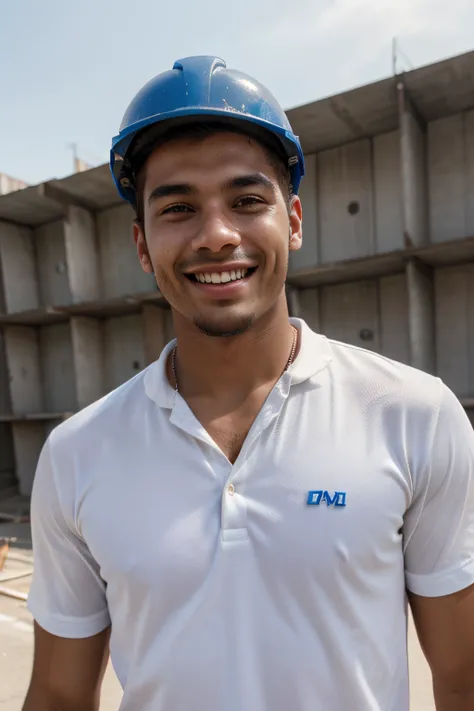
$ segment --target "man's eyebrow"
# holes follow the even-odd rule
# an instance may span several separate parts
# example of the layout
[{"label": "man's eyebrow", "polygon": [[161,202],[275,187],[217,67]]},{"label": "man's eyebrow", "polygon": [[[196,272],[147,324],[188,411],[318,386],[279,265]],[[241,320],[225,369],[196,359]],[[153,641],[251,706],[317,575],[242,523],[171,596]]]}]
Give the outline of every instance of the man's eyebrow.
[{"label": "man's eyebrow", "polygon": [[175,195],[189,195],[196,191],[188,184],[164,184],[158,186],[152,190],[147,200],[149,206],[153,201],[163,197],[167,197]]},{"label": "man's eyebrow", "polygon": [[262,186],[274,192],[275,191],[275,187],[272,181],[262,173],[255,173],[232,178],[225,186],[230,189],[235,188],[242,188],[256,186]]}]

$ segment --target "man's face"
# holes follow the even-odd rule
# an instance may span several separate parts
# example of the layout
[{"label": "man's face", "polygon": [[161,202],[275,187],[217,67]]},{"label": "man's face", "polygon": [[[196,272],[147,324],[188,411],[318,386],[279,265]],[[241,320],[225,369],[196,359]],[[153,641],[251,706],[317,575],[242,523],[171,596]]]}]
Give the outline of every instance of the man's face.
[{"label": "man's face", "polygon": [[289,210],[286,197],[279,183],[278,174],[261,145],[241,135],[232,133],[217,133],[203,139],[186,138],[172,141],[156,149],[146,162],[144,185],[144,230],[136,223],[134,230],[140,260],[145,271],[154,271],[159,289],[177,314],[193,324],[201,331],[214,336],[228,336],[243,332],[274,307],[284,296],[284,285],[287,273],[289,249],[299,249],[301,245],[301,205],[298,198],[293,198]]}]

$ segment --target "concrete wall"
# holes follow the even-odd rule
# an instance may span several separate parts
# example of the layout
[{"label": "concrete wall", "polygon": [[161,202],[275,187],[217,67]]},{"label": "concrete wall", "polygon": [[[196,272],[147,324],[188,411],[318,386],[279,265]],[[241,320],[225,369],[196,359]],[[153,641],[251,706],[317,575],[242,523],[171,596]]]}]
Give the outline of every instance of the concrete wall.
[{"label": "concrete wall", "polygon": [[95,228],[95,221],[92,215],[87,211],[78,207],[72,206],[68,208],[68,217],[64,224],[65,236],[65,244],[72,301],[78,303],[96,300],[100,298],[100,281],[99,258]]},{"label": "concrete wall", "polygon": [[35,249],[38,267],[39,287],[41,303],[45,306],[68,305],[72,302],[69,281],[68,268],[65,244],[65,229],[63,221],[58,221],[42,226],[34,231]]},{"label": "concrete wall", "polygon": [[32,231],[27,228],[0,222],[0,264],[2,289],[3,293],[0,299],[2,303],[2,310],[8,313],[37,309],[39,304],[38,281],[37,276]]},{"label": "concrete wall", "polygon": [[436,270],[434,282],[435,288],[436,338],[437,373],[458,396],[474,396],[474,263],[460,266],[445,268]]},{"label": "concrete wall", "polygon": [[403,248],[404,244],[403,235],[402,212],[401,179],[400,148],[400,131],[393,132],[375,137],[373,143],[373,174],[375,201],[375,251],[381,253]]},{"label": "concrete wall", "polygon": [[474,110],[442,119],[428,124],[428,164],[429,186],[430,227],[431,241],[435,243],[474,235]]},{"label": "concrete wall", "polygon": [[99,212],[97,219],[97,224],[103,292],[104,297],[111,298],[131,294],[152,291],[156,289],[156,284],[153,275],[146,275],[141,268],[133,239],[132,226],[134,215],[133,211],[126,205]]},{"label": "concrete wall", "polygon": [[[372,150],[370,140],[362,140],[320,153],[318,157],[318,178],[320,201],[319,207],[321,231],[321,260],[325,263],[354,258],[373,253],[374,249],[372,170]],[[358,203],[358,214],[350,214],[347,207],[352,203]]]},{"label": "concrete wall", "polygon": [[141,315],[134,315],[105,320],[105,385],[106,391],[110,391],[117,387],[137,374],[145,365],[145,355],[143,325]]},{"label": "concrete wall", "polygon": [[[377,282],[373,280],[364,281],[324,287],[320,291],[320,309],[321,331],[330,338],[379,352],[380,348],[380,332],[378,306]],[[368,330],[371,334],[370,340],[364,339],[363,332]]]},{"label": "concrete wall", "polygon": [[44,381],[45,412],[58,412],[73,411],[77,409],[77,401],[72,343],[71,330],[69,324],[59,324],[57,325],[45,326],[40,329],[40,342],[43,383]]},{"label": "concrete wall", "polygon": [[8,368],[10,387],[11,406],[13,414],[25,414],[43,411],[43,391],[41,374],[38,335],[37,329],[32,327],[9,326],[4,331],[6,356]]},{"label": "concrete wall", "polygon": [[104,360],[104,335],[102,322],[96,319],[88,318],[73,318],[71,322],[71,330],[77,398],[77,407],[82,408],[101,398],[105,391]]}]

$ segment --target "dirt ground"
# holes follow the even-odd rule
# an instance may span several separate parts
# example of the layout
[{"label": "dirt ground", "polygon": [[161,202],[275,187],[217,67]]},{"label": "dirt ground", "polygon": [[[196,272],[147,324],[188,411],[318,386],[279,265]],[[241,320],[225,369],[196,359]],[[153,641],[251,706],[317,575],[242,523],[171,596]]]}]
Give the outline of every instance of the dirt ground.
[{"label": "dirt ground", "polygon": [[[24,601],[0,595],[0,711],[20,711],[27,687],[31,669],[33,638],[31,617]],[[11,549],[3,573],[0,573],[0,585],[24,593],[28,592],[30,577],[26,575],[15,580],[1,582],[4,578],[28,573],[32,568],[32,556],[30,535],[28,524],[0,524],[0,536],[16,537],[17,541]],[[430,674],[416,639],[412,624],[410,627],[411,711],[435,711],[431,688]],[[101,711],[117,711],[120,705],[121,689],[110,664],[107,671],[102,694]]]}]

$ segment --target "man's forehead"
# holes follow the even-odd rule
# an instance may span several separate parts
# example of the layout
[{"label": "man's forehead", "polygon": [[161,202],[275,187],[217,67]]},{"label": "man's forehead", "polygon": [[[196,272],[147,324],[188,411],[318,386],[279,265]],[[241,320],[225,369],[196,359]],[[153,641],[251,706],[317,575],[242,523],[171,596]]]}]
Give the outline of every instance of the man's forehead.
[{"label": "man's forehead", "polygon": [[230,178],[256,173],[263,173],[272,181],[277,180],[276,171],[263,147],[250,137],[229,133],[222,133],[199,138],[179,138],[166,143],[156,148],[150,156],[146,165],[146,184],[167,182],[228,182]]}]

